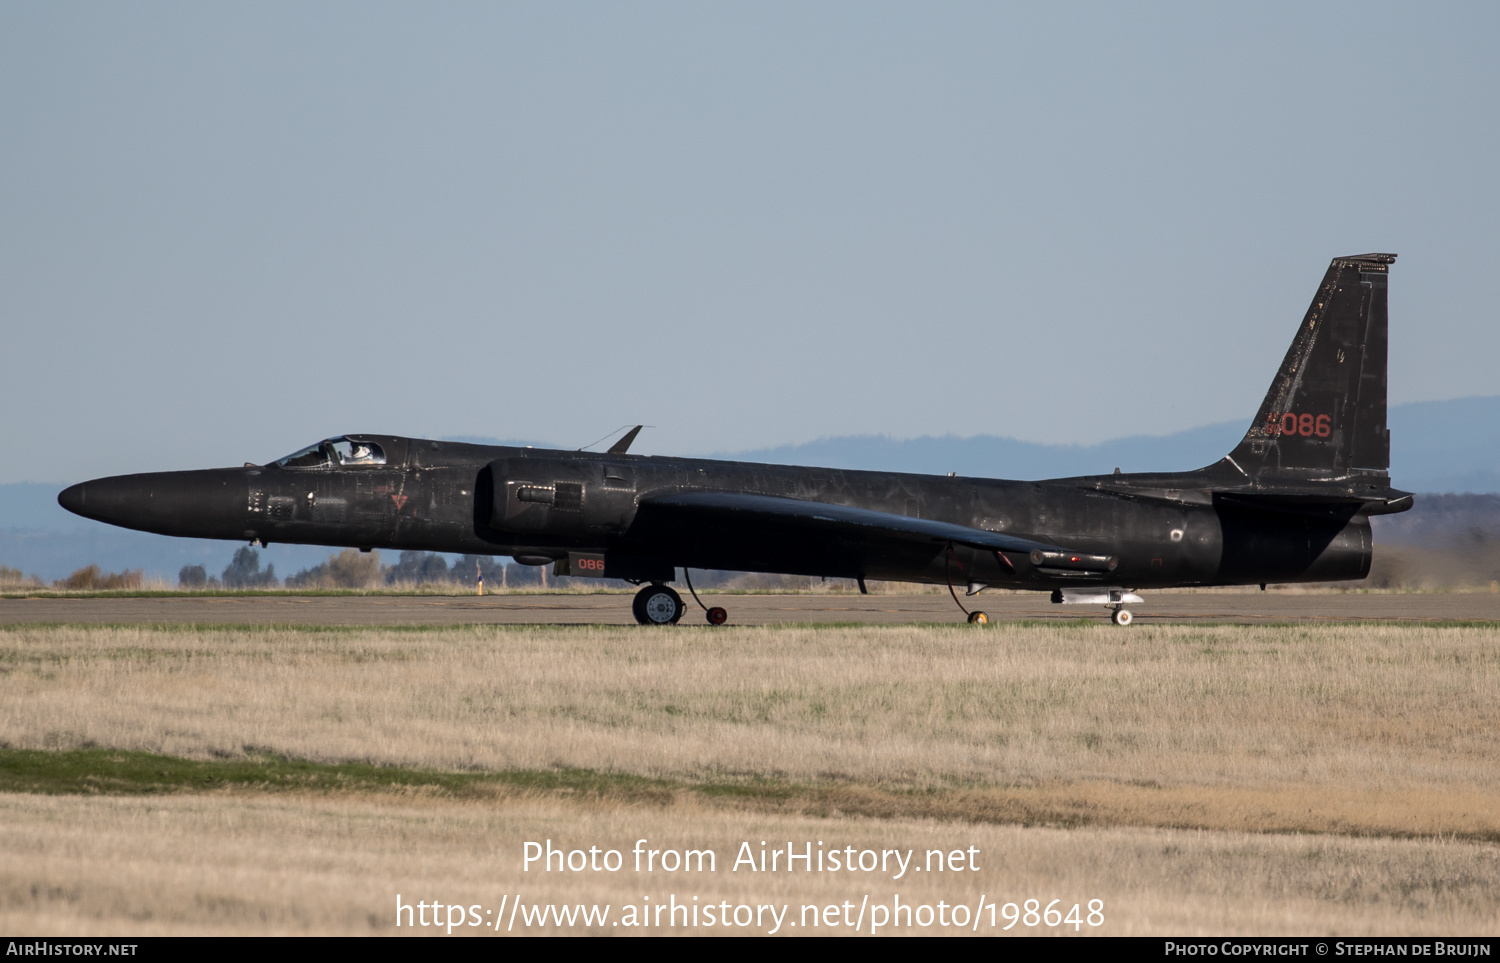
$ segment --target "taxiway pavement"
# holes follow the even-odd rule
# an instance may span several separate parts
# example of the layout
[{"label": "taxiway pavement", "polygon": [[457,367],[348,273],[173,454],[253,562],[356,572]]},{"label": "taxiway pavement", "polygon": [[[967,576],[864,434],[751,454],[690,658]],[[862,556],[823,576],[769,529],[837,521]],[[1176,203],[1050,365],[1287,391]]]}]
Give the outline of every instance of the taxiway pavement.
[{"label": "taxiway pavement", "polygon": [[[312,596],[278,595],[235,597],[64,598],[52,597],[0,599],[0,624],[39,623],[127,624],[138,623],[213,624],[392,625],[493,624],[633,624],[630,595],[556,593],[477,596]],[[1165,592],[1148,595],[1144,604],[1130,606],[1137,622],[1204,623],[1351,622],[1369,621],[1434,622],[1453,620],[1500,621],[1500,595],[1489,593],[1380,594],[1273,592]],[[706,603],[727,608],[730,624],[963,622],[963,615],[947,595],[743,594],[700,593]],[[1107,622],[1108,608],[1100,605],[1054,605],[1042,594],[988,593],[964,600],[966,607],[983,609],[994,621],[1095,619]],[[703,624],[703,612],[689,597],[683,624]]]}]

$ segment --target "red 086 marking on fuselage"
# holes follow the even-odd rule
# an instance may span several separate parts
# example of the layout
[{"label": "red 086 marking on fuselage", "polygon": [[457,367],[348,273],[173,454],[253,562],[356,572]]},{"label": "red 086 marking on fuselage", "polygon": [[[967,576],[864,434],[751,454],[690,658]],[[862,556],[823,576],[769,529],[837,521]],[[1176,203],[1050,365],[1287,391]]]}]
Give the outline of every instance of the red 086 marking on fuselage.
[{"label": "red 086 marking on fuselage", "polygon": [[1331,433],[1331,416],[1324,414],[1315,415],[1308,413],[1272,412],[1265,427],[1268,436],[1279,436],[1328,437]]}]

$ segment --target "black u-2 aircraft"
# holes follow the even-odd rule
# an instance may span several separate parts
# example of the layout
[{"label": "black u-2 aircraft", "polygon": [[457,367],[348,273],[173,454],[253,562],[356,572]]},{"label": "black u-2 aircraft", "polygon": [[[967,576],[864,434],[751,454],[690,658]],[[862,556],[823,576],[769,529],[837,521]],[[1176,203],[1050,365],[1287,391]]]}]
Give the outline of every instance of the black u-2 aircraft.
[{"label": "black u-2 aircraft", "polygon": [[[970,597],[987,587],[1048,591],[1054,602],[1109,604],[1116,624],[1129,624],[1138,589],[1362,579],[1373,557],[1369,516],[1406,511],[1413,495],[1390,487],[1387,417],[1387,253],[1333,259],[1259,412],[1235,450],[1209,467],[1185,472],[1099,475],[1032,482],[783,466],[628,454],[639,426],[604,453],[482,446],[370,434],[331,438],[264,466],[108,477],[75,485],[59,494],[60,505],[82,516],[125,527],[174,536],[513,556],[519,563],[554,565],[557,574],[620,579],[641,585],[633,612],[642,624],[676,624],[686,606],[669,584],[690,568],[848,578],[946,584],[962,611],[956,585]],[[725,622],[724,608],[706,608],[709,623]],[[984,612],[970,611],[970,622],[987,622]]]}]

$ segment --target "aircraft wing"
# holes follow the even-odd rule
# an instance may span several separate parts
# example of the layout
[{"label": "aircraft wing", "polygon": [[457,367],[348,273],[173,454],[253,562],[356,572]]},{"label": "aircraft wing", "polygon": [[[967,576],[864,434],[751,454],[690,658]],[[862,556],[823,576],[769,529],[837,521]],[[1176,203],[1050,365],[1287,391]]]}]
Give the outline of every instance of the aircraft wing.
[{"label": "aircraft wing", "polygon": [[984,550],[1026,555],[1034,565],[1083,571],[1114,570],[1115,558],[1074,552],[1056,545],[946,522],[840,505],[776,496],[734,492],[688,491],[653,494],[642,499],[641,508],[648,518],[676,524],[719,527],[738,530],[771,528],[813,536],[912,541],[967,546]]}]

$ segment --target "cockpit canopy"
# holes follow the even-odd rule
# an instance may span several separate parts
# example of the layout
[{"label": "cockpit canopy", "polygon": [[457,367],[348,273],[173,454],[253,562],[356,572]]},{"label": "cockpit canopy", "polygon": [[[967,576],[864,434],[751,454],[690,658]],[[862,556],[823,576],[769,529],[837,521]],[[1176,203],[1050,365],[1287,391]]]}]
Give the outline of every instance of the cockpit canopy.
[{"label": "cockpit canopy", "polygon": [[316,469],[351,466],[382,465],[386,463],[386,456],[381,446],[373,442],[340,436],[319,442],[276,461],[277,466],[293,469]]}]

